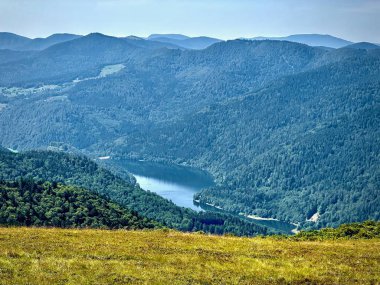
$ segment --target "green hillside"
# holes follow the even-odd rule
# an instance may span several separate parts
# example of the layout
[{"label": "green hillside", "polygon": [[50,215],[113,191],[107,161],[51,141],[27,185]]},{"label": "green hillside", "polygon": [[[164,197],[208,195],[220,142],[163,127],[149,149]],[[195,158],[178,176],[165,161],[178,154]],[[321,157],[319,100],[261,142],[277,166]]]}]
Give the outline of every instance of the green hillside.
[{"label": "green hillside", "polygon": [[37,226],[60,227],[68,228],[75,227],[101,228],[116,229],[121,228],[128,229],[156,228],[159,224],[139,216],[135,213],[124,208],[98,195],[76,187],[53,183],[46,182],[36,183],[31,180],[20,180],[17,182],[0,183],[0,225],[15,226]]},{"label": "green hillside", "polygon": [[[213,204],[229,213],[261,216],[299,224],[303,228],[318,228],[371,219],[380,219],[379,204],[380,126],[380,49],[326,49],[285,41],[255,41],[237,40],[217,43],[203,50],[187,50],[145,47],[135,40],[110,37],[99,34],[92,34],[78,39],[51,46],[47,49],[0,65],[0,127],[1,131],[0,144],[17,150],[44,149],[52,146],[95,156],[109,155],[116,159],[130,158],[166,162],[197,167],[210,172],[218,184],[202,191],[195,197],[202,204]],[[193,220],[194,214],[175,206],[151,193],[140,195],[142,190],[128,186],[104,186],[90,179],[83,181],[78,177],[73,179],[81,182],[80,186],[98,191],[147,217],[181,229],[204,229]],[[99,77],[103,68],[120,64],[124,67],[117,72]],[[121,194],[118,187],[129,189]],[[45,90],[47,84],[55,84]]]},{"label": "green hillside", "polygon": [[[196,199],[203,203],[210,203],[231,212],[275,218],[300,224],[304,227],[315,227],[336,226],[342,223],[375,219],[380,219],[379,205],[380,173],[380,131],[380,58],[377,53],[366,52],[350,53],[343,50],[335,52],[336,59],[343,58],[336,62],[294,75],[285,77],[260,90],[209,107],[175,122],[162,124],[146,133],[128,139],[128,145],[119,146],[118,155],[136,152],[149,159],[161,157],[169,161],[184,162],[209,170],[220,184],[197,193]],[[320,216],[317,222],[307,222],[316,212]],[[143,151],[136,150],[142,146]]]},{"label": "green hillside", "polygon": [[299,241],[271,238],[243,238],[184,233],[163,230],[135,231],[123,231],[21,228],[0,228],[0,284],[110,284],[251,284],[267,285],[272,284],[380,284],[380,254],[378,250],[380,243],[380,239],[349,239],[314,241]]},{"label": "green hillside", "polygon": [[343,224],[336,228],[323,228],[319,230],[302,231],[294,236],[289,237],[290,239],[299,240],[316,240],[339,239],[370,239],[374,238],[379,239],[380,237],[380,222],[370,221],[364,221],[366,222],[359,223]]},{"label": "green hillside", "polygon": [[201,231],[219,234],[228,233],[239,235],[254,235],[275,232],[252,222],[231,215],[203,212],[197,213],[192,210],[180,207],[152,192],[142,190],[133,180],[127,177],[122,178],[103,168],[90,159],[83,156],[65,154],[61,152],[33,151],[22,153],[13,153],[7,150],[0,150],[0,180],[12,181],[26,177],[32,178],[37,181],[48,181],[59,182],[69,185],[80,187],[104,196],[124,207],[134,211],[143,217],[157,221],[168,227],[186,231]]}]

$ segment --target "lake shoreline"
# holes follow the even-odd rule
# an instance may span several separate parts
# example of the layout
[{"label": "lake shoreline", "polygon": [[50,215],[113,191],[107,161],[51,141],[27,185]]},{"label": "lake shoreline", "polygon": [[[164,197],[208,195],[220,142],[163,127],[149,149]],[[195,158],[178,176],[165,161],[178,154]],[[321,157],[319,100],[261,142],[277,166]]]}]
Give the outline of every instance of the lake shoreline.
[{"label": "lake shoreline", "polygon": [[293,234],[297,229],[297,225],[272,218],[259,217],[255,215],[240,213],[232,213],[223,209],[222,207],[208,203],[202,203],[194,198],[194,195],[203,189],[215,185],[215,181],[209,172],[203,170],[192,166],[186,166],[173,163],[166,161],[154,161],[139,159],[111,159],[120,168],[130,173],[134,178],[142,190],[153,192],[181,207],[189,208],[197,212],[204,211],[224,213],[238,217],[285,234]]}]

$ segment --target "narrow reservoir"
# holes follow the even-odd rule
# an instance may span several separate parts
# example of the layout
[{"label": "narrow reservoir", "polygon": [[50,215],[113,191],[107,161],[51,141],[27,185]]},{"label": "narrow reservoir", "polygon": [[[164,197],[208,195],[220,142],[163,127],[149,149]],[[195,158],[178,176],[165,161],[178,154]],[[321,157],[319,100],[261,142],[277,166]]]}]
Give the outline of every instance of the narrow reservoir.
[{"label": "narrow reservoir", "polygon": [[[142,189],[152,191],[165,198],[170,200],[178,206],[190,208],[196,211],[204,210],[223,213],[225,211],[209,205],[198,205],[194,204],[193,199],[194,194],[198,192],[202,189],[214,185],[212,177],[208,173],[198,169],[170,164],[146,161],[128,160],[119,160],[118,164],[133,175]],[[295,225],[286,222],[275,220],[257,219],[236,215],[238,218],[247,219],[257,224],[278,230],[289,235],[295,229]]]},{"label": "narrow reservoir", "polygon": [[202,189],[213,185],[214,183],[212,177],[207,173],[198,169],[170,164],[142,161],[124,160],[119,162],[126,170],[133,174],[141,188],[147,190],[154,192],[180,206],[190,208],[197,211],[201,211],[201,208],[193,203],[193,195]]}]

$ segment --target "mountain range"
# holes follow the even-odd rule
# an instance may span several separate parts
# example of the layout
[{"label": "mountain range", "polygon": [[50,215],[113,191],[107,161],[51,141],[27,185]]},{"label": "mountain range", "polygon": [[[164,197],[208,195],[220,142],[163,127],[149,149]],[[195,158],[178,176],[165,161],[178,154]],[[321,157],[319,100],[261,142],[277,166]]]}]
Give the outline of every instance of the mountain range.
[{"label": "mountain range", "polygon": [[14,34],[10,33],[2,32],[0,34],[0,49],[7,49],[23,51],[24,50],[42,50],[56,44],[63,42],[73,40],[82,36],[77,35],[64,33],[62,34],[54,34],[46,38],[38,38],[32,39]]},{"label": "mountain range", "polygon": [[[194,197],[199,203],[213,205],[228,214],[273,218],[297,224],[302,228],[332,226],[347,222],[380,218],[379,208],[380,118],[380,49],[369,43],[348,44],[341,48],[326,48],[326,44],[337,45],[337,41],[324,42],[324,48],[317,41],[309,42],[317,47],[287,40],[242,40],[218,41],[205,48],[197,44],[178,45],[195,39],[179,35],[153,35],[147,40],[135,37],[118,38],[95,33],[59,43],[42,50],[26,51],[0,51],[0,145],[19,150],[55,148],[96,157],[106,153],[112,157],[140,159],[194,166],[209,171],[216,181],[216,186],[204,189]],[[194,214],[170,205],[158,198],[137,189],[131,191],[140,198],[134,201],[132,194],[123,203],[143,216],[181,228],[189,227],[189,220],[198,221]],[[96,186],[106,194],[121,198],[109,189]],[[14,41],[20,46],[25,39],[16,37]],[[88,183],[79,187],[91,188]],[[42,157],[37,165],[44,164]]]},{"label": "mountain range", "polygon": [[333,48],[339,48],[353,44],[353,42],[349,41],[329,35],[311,34],[295,34],[297,35],[292,35],[284,37],[259,37],[251,38],[251,40],[273,40],[288,41],[306,44],[312,46],[321,46]]},{"label": "mountain range", "polygon": [[[135,40],[135,44],[145,47],[163,48],[162,47],[178,49],[203,49],[224,40],[205,36],[191,37],[180,34],[153,34],[145,38],[133,36],[123,37],[121,38],[128,40]],[[81,35],[70,34],[68,33],[54,34],[45,38],[38,38],[32,39],[11,33],[5,32],[0,32],[0,49],[7,49],[19,51],[36,51],[45,49],[53,45],[82,37]],[[296,42],[306,44],[312,46],[316,46],[332,48],[340,48],[354,44],[353,42],[329,35],[315,34],[297,34],[284,37],[265,37],[243,38],[241,39],[260,40],[274,40]],[[372,44],[375,46],[380,46],[376,44]]]},{"label": "mountain range", "polygon": [[[222,41],[218,39],[207,37],[188,37],[183,35],[167,34],[153,34],[145,39],[143,38],[132,36],[124,37],[127,41],[134,40],[136,45],[148,46],[172,48],[183,49],[203,49],[213,44]],[[4,32],[0,32],[0,49],[6,49],[20,51],[35,51],[42,50],[54,45],[83,37],[79,35],[65,33],[61,34],[54,34],[45,38],[38,38],[32,39],[11,33]]]},{"label": "mountain range", "polygon": [[148,39],[146,40],[168,43],[175,45],[182,48],[189,49],[202,49],[206,48],[211,45],[222,41],[222,40],[214,38],[207,37],[201,36],[203,37],[190,37],[182,35],[176,34],[153,34],[146,38]]}]

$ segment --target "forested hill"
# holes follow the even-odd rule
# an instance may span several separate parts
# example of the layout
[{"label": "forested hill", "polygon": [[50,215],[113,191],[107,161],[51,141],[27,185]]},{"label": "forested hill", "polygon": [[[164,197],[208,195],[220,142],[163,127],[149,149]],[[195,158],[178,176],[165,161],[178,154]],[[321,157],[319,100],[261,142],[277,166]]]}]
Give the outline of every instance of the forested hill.
[{"label": "forested hill", "polygon": [[[196,196],[202,203],[212,203],[228,211],[275,218],[300,223],[306,227],[336,226],[341,223],[369,219],[380,219],[380,179],[380,131],[380,57],[371,53],[362,56],[360,52],[354,57],[347,57],[343,49],[344,60],[295,75],[286,77],[259,91],[221,104],[215,104],[203,111],[168,125],[163,125],[154,132],[150,132],[151,141],[147,142],[144,151],[152,156],[162,156],[179,161],[189,161],[212,172],[219,179],[220,185],[203,191]],[[316,223],[307,221],[315,214],[319,216]]]},{"label": "forested hill", "polygon": [[[216,43],[203,50],[188,50],[144,47],[139,40],[114,38],[98,34],[92,34],[81,38],[51,46],[47,49],[31,54],[20,54],[20,59],[0,64],[0,143],[13,149],[24,150],[53,146],[99,156],[129,157],[148,160],[161,160],[200,167],[211,172],[218,182],[217,186],[203,191],[197,196],[202,203],[211,203],[235,214],[256,215],[299,223],[305,227],[335,226],[341,223],[369,219],[379,219],[379,153],[380,49],[354,48],[326,49],[285,41],[255,41],[239,40]],[[178,228],[190,228],[194,225],[192,213],[182,210],[152,194],[140,195],[141,191],[133,187],[121,195],[119,191],[96,184],[94,190],[109,192],[143,215],[153,218],[154,211],[160,222],[165,221]],[[168,216],[166,209],[171,209],[172,213]]]},{"label": "forested hill", "polygon": [[27,87],[44,84],[53,84],[69,82],[79,77],[87,77],[97,75],[97,69],[101,66],[110,63],[123,61],[127,60],[130,56],[139,50],[139,47],[126,40],[107,36],[98,33],[94,33],[87,36],[54,45],[31,56],[26,59],[21,59],[6,63],[0,66],[0,72],[1,76],[0,81],[0,86],[23,86]]},{"label": "forested hill", "polygon": [[80,188],[55,183],[45,182],[35,182],[29,179],[21,179],[16,182],[0,182],[0,225],[15,226],[28,226],[75,227],[118,229],[134,229],[155,228],[160,226],[158,223],[139,216],[134,212],[128,210],[96,194]]},{"label": "forested hill", "polygon": [[[258,88],[263,88],[272,81],[282,77],[309,69],[320,60],[327,51],[295,43],[268,41],[259,42],[238,40],[219,43],[201,51],[186,51],[162,49],[155,50],[139,48],[122,40],[95,34],[72,41],[53,46],[28,59],[7,63],[0,66],[0,86],[18,86],[19,89],[6,88],[0,94],[0,103],[7,104],[0,113],[0,128],[3,134],[0,138],[1,145],[22,149],[33,149],[47,146],[55,142],[62,142],[80,149],[96,151],[105,147],[107,151],[114,147],[129,145],[128,141],[136,136],[136,132],[143,131],[158,123],[169,123],[206,108],[211,104],[242,95]],[[122,64],[126,67],[111,75],[71,84],[71,80],[99,75],[103,67],[112,63]],[[42,84],[55,84],[44,91],[31,88]],[[25,133],[33,134],[25,140]],[[137,152],[141,151],[143,147],[138,147]]]},{"label": "forested hill", "polygon": [[332,239],[336,240],[341,239],[380,239],[380,222],[370,221],[364,221],[366,222],[357,223],[343,224],[336,228],[323,228],[319,230],[306,231],[302,231],[295,235],[287,238],[294,240],[308,240],[312,241],[317,240],[325,240]]},{"label": "forested hill", "polygon": [[4,32],[0,32],[0,49],[18,51],[23,51],[42,50],[56,44],[63,42],[72,40],[81,37],[78,35],[70,34],[66,33],[62,34],[54,34],[48,37],[44,38],[38,38],[32,39],[11,33]]},{"label": "forested hill", "polygon": [[242,219],[225,214],[207,213],[203,212],[197,213],[189,209],[182,208],[163,198],[154,193],[148,191],[144,191],[132,182],[121,178],[102,168],[90,159],[82,156],[70,155],[60,152],[36,151],[21,153],[13,153],[4,149],[0,149],[0,180],[16,180],[25,177],[31,178],[37,181],[45,181],[60,182],[70,186],[75,186],[87,189],[98,194],[103,195],[113,201],[126,208],[137,212],[140,216],[157,221],[166,226],[186,231],[200,231],[209,232],[217,234],[230,233],[241,235],[246,235],[265,234],[271,231],[263,227]]}]

